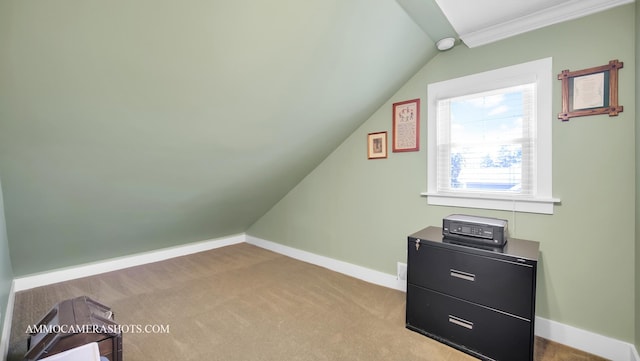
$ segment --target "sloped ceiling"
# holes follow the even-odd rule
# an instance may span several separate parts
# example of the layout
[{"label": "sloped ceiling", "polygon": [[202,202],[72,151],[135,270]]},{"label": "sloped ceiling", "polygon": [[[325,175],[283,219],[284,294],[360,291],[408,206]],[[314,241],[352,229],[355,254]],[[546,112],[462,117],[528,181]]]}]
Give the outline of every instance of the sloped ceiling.
[{"label": "sloped ceiling", "polygon": [[210,239],[244,231],[312,169],[435,54],[433,43],[394,0],[222,1],[122,0],[106,1],[62,0],[3,0],[0,11],[0,170],[4,191],[7,228],[15,273],[19,275],[182,243]]},{"label": "sloped ceiling", "polygon": [[[15,275],[20,275],[189,242],[204,240],[243,232],[307,174],[435,54],[434,41],[446,36],[461,37],[467,46],[482,44],[526,30],[507,28],[530,12],[556,15],[569,4],[597,10],[631,0],[535,0],[514,8],[512,0],[348,0],[265,1],[139,0],[88,1],[84,0],[8,0],[0,2],[0,175],[4,189],[6,223]],[[492,30],[476,44],[470,36],[486,28]]]}]

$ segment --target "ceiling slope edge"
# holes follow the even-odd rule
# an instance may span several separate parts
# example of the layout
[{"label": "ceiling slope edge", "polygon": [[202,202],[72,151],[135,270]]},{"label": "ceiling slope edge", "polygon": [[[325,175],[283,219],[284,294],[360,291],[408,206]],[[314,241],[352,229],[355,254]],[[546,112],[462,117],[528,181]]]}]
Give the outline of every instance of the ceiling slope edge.
[{"label": "ceiling slope edge", "polygon": [[467,46],[471,48],[480,46],[544,27],[566,21],[579,18],[622,5],[634,2],[636,0],[575,0],[524,16],[480,30],[464,34],[460,34],[460,37]]},{"label": "ceiling slope edge", "polygon": [[434,43],[443,38],[450,37],[457,37],[457,34],[440,8],[437,4],[435,0],[395,0],[407,14],[429,37]]}]

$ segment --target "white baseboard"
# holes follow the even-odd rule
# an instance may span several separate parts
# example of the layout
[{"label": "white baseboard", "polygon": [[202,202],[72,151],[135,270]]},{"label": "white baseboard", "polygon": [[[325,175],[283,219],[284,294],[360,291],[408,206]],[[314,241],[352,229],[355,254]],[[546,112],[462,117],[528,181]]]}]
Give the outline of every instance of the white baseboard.
[{"label": "white baseboard", "polygon": [[630,359],[633,361],[640,361],[640,356],[637,348],[632,346],[631,349],[631,354]]},{"label": "white baseboard", "polygon": [[402,280],[398,280],[395,276],[382,272],[345,262],[326,257],[273,242],[246,235],[246,242],[253,245],[309,263],[316,265],[363,280],[367,282],[394,289],[406,291],[406,281]]},{"label": "white baseboard", "polygon": [[567,325],[540,317],[536,317],[535,330],[536,335],[601,357],[616,361],[640,361],[635,346],[629,343]]},{"label": "white baseboard", "polygon": [[[535,331],[536,335],[568,346],[577,349],[615,361],[640,361],[635,345],[621,341],[536,316]],[[304,251],[280,244],[247,235],[246,242],[305,262],[313,264],[375,284],[399,290],[406,292],[406,281],[397,280],[395,276],[319,255]]]},{"label": "white baseboard", "polygon": [[[244,242],[296,259],[332,270],[370,283],[406,292],[406,281],[398,279],[393,275],[323,256],[244,234],[232,236],[179,246],[123,257],[37,274],[15,278],[10,293],[0,346],[0,357],[6,358],[8,346],[15,292],[55,283],[155,262]],[[536,316],[535,334],[539,336],[583,351],[616,361],[640,361],[637,349],[631,344]]]},{"label": "white baseboard", "polygon": [[209,250],[221,247],[244,242],[246,238],[244,234],[237,235],[178,246],[122,257],[66,268],[25,276],[19,277],[14,280],[15,292],[21,291],[46,285],[94,275],[159,261]]},{"label": "white baseboard", "polygon": [[0,339],[0,359],[5,360],[7,359],[11,329],[12,320],[14,304],[15,296],[15,282],[12,282],[8,298],[3,325],[2,326],[2,331]]}]

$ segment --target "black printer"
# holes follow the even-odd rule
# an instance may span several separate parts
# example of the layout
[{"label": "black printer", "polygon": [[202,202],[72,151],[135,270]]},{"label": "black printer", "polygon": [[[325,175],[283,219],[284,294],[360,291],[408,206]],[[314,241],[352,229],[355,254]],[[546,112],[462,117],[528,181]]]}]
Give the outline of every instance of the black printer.
[{"label": "black printer", "polygon": [[506,244],[508,236],[508,224],[507,220],[494,218],[457,214],[453,214],[443,218],[442,230],[443,237],[462,243],[468,243],[494,247],[501,247]]}]

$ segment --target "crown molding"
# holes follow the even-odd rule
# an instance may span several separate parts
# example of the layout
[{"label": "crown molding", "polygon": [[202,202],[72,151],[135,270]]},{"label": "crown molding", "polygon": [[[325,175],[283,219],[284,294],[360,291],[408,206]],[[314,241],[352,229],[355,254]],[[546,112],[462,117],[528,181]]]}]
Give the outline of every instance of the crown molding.
[{"label": "crown molding", "polygon": [[575,19],[589,15],[622,5],[634,2],[636,0],[573,0],[559,5],[505,22],[479,30],[460,35],[460,37],[467,46],[471,48],[480,46],[537,29],[569,20]]}]

